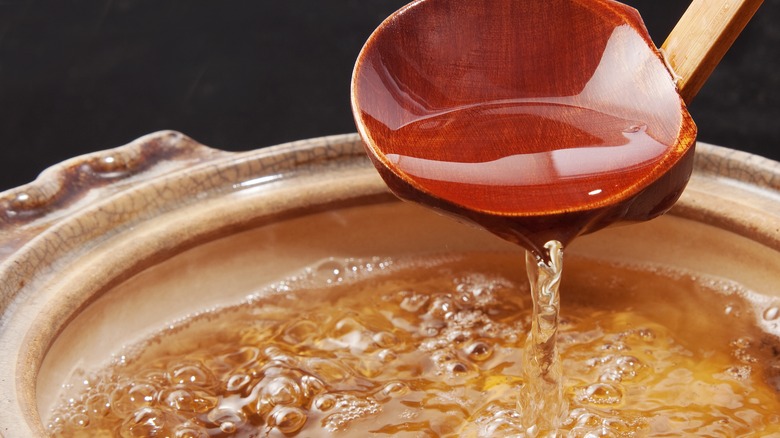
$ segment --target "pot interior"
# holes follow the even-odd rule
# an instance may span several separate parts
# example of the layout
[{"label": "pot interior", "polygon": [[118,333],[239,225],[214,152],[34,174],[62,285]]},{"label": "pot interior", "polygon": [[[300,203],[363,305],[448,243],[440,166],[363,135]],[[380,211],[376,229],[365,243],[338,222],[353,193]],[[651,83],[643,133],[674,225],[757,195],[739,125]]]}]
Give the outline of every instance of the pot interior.
[{"label": "pot interior", "polygon": [[[518,271],[524,270],[522,250],[486,232],[412,204],[400,202],[388,197],[352,206],[342,206],[315,212],[304,211],[277,221],[252,228],[224,233],[155,263],[106,290],[94,290],[94,298],[59,333],[46,354],[37,377],[37,409],[45,421],[63,385],[77,369],[92,369],[108,362],[121,346],[132,344],[164,328],[172,322],[211,308],[238,303],[264,286],[279,281],[327,258],[387,258],[398,260],[411,257],[481,251],[498,251],[516,254]],[[724,279],[738,283],[745,294],[754,294],[759,306],[753,310],[766,331],[778,334],[778,322],[761,320],[762,309],[780,304],[780,258],[775,250],[739,235],[689,219],[669,215],[646,223],[608,229],[580,238],[566,250],[565,262],[579,260],[671,268],[717,279]],[[138,229],[134,239],[145,239],[144,229]],[[566,280],[564,276],[561,299],[566,302]],[[122,278],[120,266],[109,274]],[[58,322],[39,320],[39,324],[54,324]]]}]

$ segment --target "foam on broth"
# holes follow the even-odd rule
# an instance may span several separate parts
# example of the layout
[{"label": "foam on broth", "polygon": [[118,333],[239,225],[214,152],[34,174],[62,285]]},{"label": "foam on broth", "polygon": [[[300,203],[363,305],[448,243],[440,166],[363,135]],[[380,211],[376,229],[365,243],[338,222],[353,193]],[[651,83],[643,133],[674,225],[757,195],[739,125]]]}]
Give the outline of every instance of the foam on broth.
[{"label": "foam on broth", "polygon": [[[523,433],[516,407],[519,392],[523,391],[522,353],[531,317],[530,293],[516,254],[490,252],[421,259],[326,260],[298,275],[265,288],[241,305],[210,311],[172,325],[144,343],[117,352],[115,364],[103,370],[78,371],[61,404],[51,416],[48,429],[56,436],[355,436],[515,436]],[[758,319],[775,317],[771,304],[732,283],[649,266],[611,266],[575,257],[568,259],[562,287],[560,331],[558,341],[564,372],[565,401],[569,404],[561,431],[569,436],[669,436],[682,435],[750,436],[780,433],[779,340],[758,328]]]}]

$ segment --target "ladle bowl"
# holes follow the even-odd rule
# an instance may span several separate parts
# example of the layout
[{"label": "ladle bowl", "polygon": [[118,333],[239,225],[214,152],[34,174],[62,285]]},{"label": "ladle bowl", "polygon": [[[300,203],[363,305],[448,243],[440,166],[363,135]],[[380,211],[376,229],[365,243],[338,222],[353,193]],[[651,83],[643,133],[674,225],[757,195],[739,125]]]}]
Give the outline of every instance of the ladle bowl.
[{"label": "ladle bowl", "polygon": [[554,239],[566,244],[578,235],[599,229],[616,222],[648,220],[668,210],[683,190],[691,172],[696,129],[661,54],[653,44],[636,10],[611,0],[418,0],[398,11],[381,24],[366,43],[355,66],[352,88],[352,105],[358,128],[372,160],[389,187],[402,198],[412,199],[478,223],[493,232],[541,255],[544,242]]}]

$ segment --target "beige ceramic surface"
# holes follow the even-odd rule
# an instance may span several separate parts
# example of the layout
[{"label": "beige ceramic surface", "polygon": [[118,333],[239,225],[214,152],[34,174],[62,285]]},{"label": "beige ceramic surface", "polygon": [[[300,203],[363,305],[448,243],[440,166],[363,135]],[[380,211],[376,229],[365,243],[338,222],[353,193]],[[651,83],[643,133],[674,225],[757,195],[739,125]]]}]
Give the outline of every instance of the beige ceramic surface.
[{"label": "beige ceramic surface", "polygon": [[[328,137],[236,154],[209,149],[178,133],[164,132],[150,135],[120,148],[76,158],[46,171],[35,183],[0,194],[0,434],[11,437],[42,434],[38,411],[47,411],[56,388],[75,366],[104,362],[121,345],[164,326],[165,322],[214,306],[235,302],[264,285],[326,257],[400,257],[404,255],[478,249],[520,251],[489,234],[417,207],[393,200],[366,158],[357,135]],[[646,224],[609,229],[578,240],[568,251],[594,258],[664,264],[729,278],[773,300],[780,292],[780,164],[752,155],[699,144],[695,174],[688,189],[670,215]]]}]

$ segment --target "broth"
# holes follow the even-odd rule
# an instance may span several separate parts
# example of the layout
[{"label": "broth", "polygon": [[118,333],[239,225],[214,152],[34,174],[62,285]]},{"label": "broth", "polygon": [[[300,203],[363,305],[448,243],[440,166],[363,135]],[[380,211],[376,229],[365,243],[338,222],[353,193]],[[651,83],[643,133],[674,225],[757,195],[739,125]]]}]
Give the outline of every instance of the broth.
[{"label": "broth", "polygon": [[549,103],[542,99],[519,100],[510,102],[488,103],[454,110],[438,115],[430,115],[397,129],[382,150],[391,166],[412,180],[423,191],[458,205],[498,215],[517,215],[528,216],[581,210],[585,206],[601,202],[633,190],[637,175],[649,175],[673,150],[673,146],[657,140],[647,131],[658,136],[658,127],[570,104]]},{"label": "broth", "polygon": [[[531,325],[531,296],[514,253],[474,253],[421,260],[326,260],[299,275],[265,288],[240,305],[209,311],[175,323],[144,343],[118,352],[114,363],[100,371],[78,371],[48,425],[54,436],[270,436],[403,436],[524,436],[518,397],[527,386],[522,368],[525,338]],[[568,259],[561,290],[561,317],[557,343],[562,363],[566,411],[560,431],[567,436],[753,436],[780,433],[780,364],[778,339],[757,327],[757,318],[777,316],[776,306],[731,283],[655,267],[609,266],[576,257]]]}]

